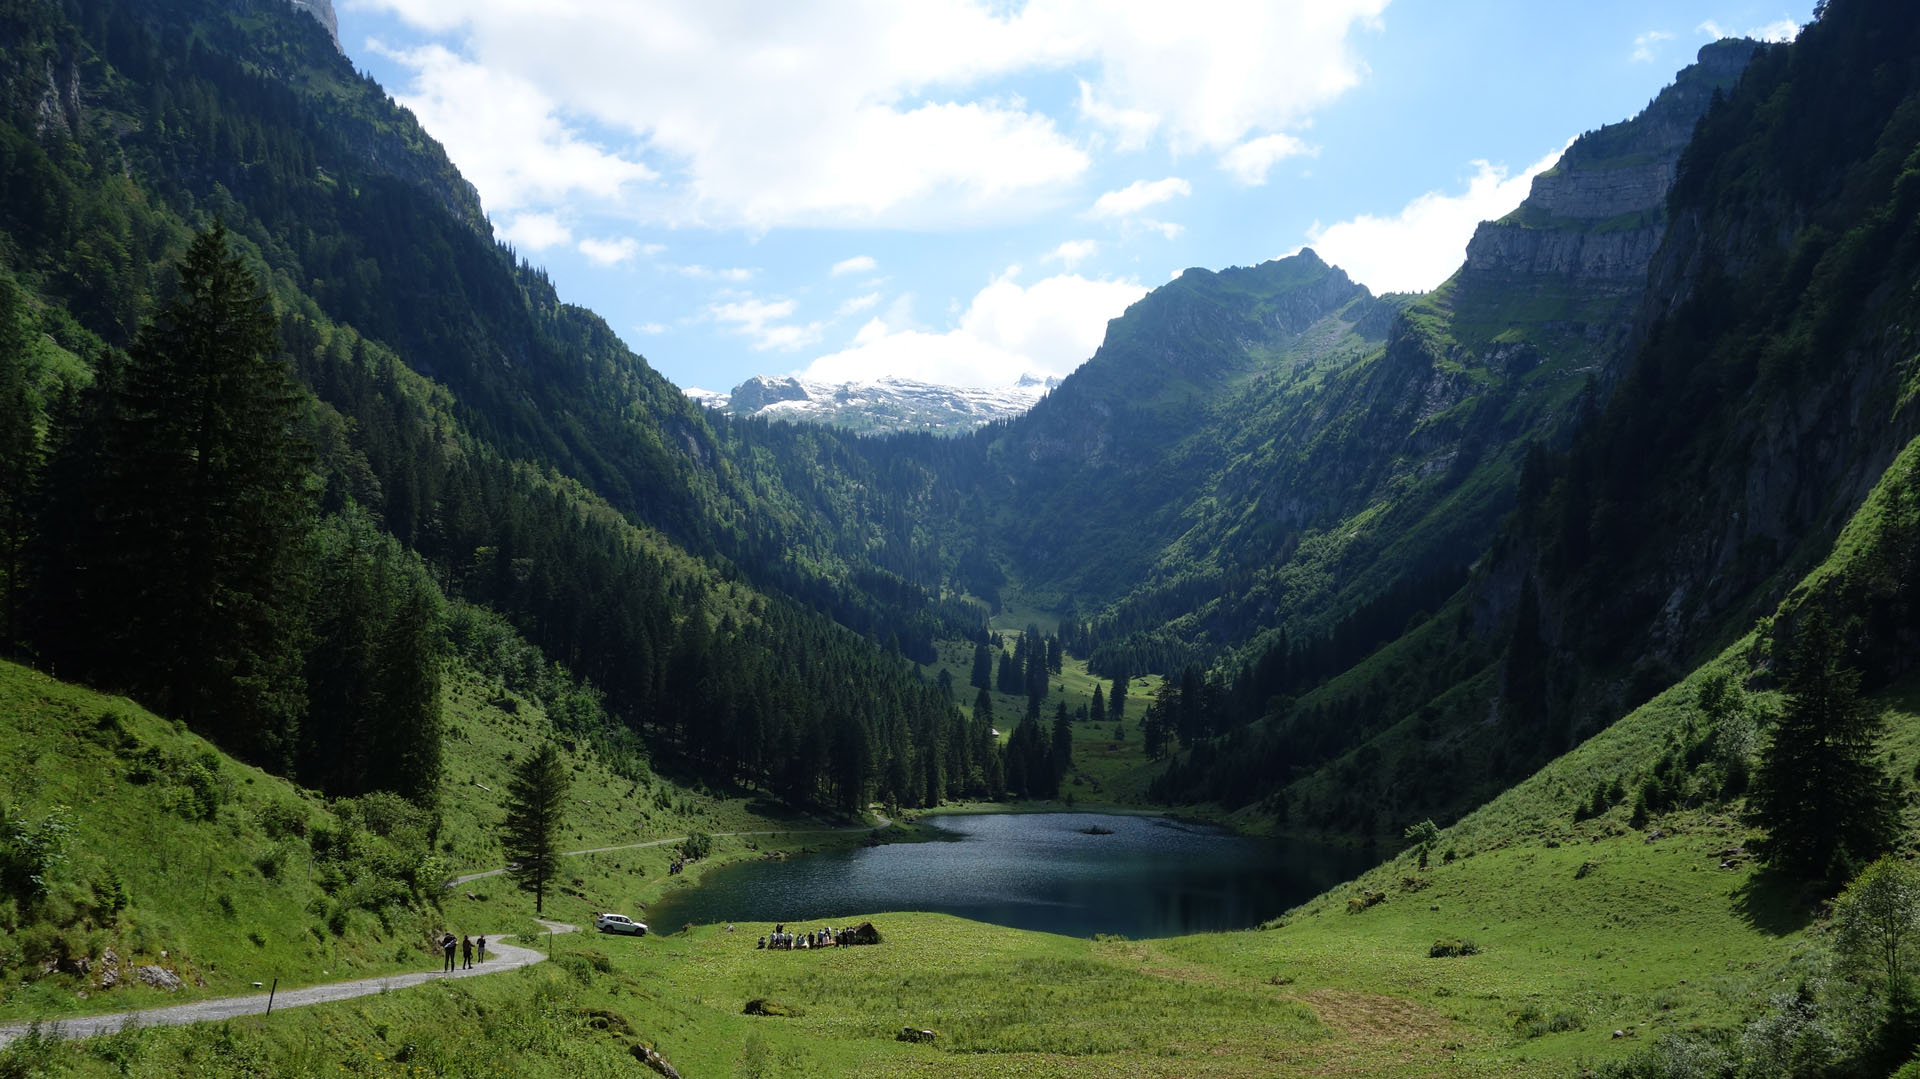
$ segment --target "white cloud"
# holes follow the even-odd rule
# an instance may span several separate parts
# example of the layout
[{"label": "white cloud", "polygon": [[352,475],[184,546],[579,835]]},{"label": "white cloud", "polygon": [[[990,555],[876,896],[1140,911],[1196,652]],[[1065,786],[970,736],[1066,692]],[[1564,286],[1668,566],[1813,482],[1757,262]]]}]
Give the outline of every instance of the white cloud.
[{"label": "white cloud", "polygon": [[573,239],[572,231],[553,213],[524,213],[516,216],[506,224],[496,228],[496,234],[502,240],[518,248],[536,252],[571,243]]},{"label": "white cloud", "polygon": [[489,69],[465,60],[438,44],[398,51],[372,41],[369,47],[415,73],[411,87],[395,99],[413,111],[429,132],[449,149],[463,175],[480,190],[488,209],[499,213],[533,205],[554,205],[577,195],[616,200],[627,185],[654,180],[657,174],[649,166],[597,147],[561,120],[555,104],[536,82],[515,73]]},{"label": "white cloud", "polygon": [[1182,178],[1171,177],[1158,181],[1136,181],[1124,188],[1102,194],[1089,211],[1094,217],[1113,218],[1132,216],[1151,206],[1191,194],[1191,185]]},{"label": "white cloud", "polygon": [[1743,31],[1736,31],[1710,19],[1700,23],[1696,30],[1716,40],[1733,37],[1743,37],[1771,43],[1790,42],[1796,38],[1801,26],[1792,19],[1784,16],[1773,22],[1753,27]]},{"label": "white cloud", "polygon": [[442,43],[395,56],[416,73],[404,96],[495,210],[586,191],[646,221],[768,228],[786,225],[936,225],[1007,219],[1058,208],[1091,167],[1089,152],[1106,141],[1060,130],[1055,119],[1016,97],[1001,97],[1009,80],[1026,74],[1070,78],[1083,85],[1073,122],[1129,149],[1159,138],[1176,152],[1221,151],[1252,138],[1298,127],[1365,76],[1352,38],[1376,23],[1388,0],[1220,0],[1197,9],[1156,0],[1032,0],[1015,6],[991,0],[849,0],[825,10],[808,4],[713,4],[698,0],[600,4],[511,0],[351,0],[354,7],[387,11]]},{"label": "white cloud", "polygon": [[756,271],[751,268],[734,267],[716,268],[698,264],[689,265],[669,265],[662,268],[688,278],[699,280],[722,281],[734,283],[743,283],[751,279]]},{"label": "white cloud", "polygon": [[1279,131],[1296,125],[1358,83],[1367,70],[1350,45],[1354,29],[1375,28],[1388,0],[1227,0],[1205,5],[1170,4],[1160,0],[1030,0],[1017,23],[1047,25],[1068,53],[1095,58],[1099,72],[1082,101],[1099,103],[1083,113],[1115,130],[1122,144],[1143,139],[1145,129],[1157,130],[1176,152],[1225,149],[1257,131]]},{"label": "white cloud", "polygon": [[794,300],[764,301],[749,297],[710,304],[707,309],[712,318],[753,339],[753,348],[757,351],[795,349],[818,341],[823,328],[820,323],[795,324],[784,322],[798,310]]},{"label": "white cloud", "polygon": [[830,274],[837,277],[845,274],[870,272],[877,268],[877,262],[873,257],[865,255],[857,255],[837,262],[831,267]]},{"label": "white cloud", "polygon": [[1058,261],[1070,269],[1098,253],[1099,247],[1098,241],[1090,240],[1064,241],[1041,259],[1045,262]]},{"label": "white cloud", "polygon": [[1287,134],[1273,134],[1249,140],[1233,147],[1220,156],[1219,167],[1232,174],[1239,183],[1248,186],[1259,186],[1266,182],[1268,172],[1274,164],[1288,157],[1315,154],[1316,150],[1299,139]]},{"label": "white cloud", "polygon": [[1316,223],[1308,232],[1308,240],[1318,254],[1376,292],[1400,292],[1432,289],[1453,273],[1463,260],[1465,246],[1479,223],[1506,215],[1526,197],[1533,178],[1553,165],[1565,150],[1561,147],[1515,176],[1483,160],[1474,162],[1476,171],[1465,192],[1453,196],[1434,191],[1418,196],[1392,217],[1364,215],[1326,227]]},{"label": "white cloud", "polygon": [[1637,63],[1652,63],[1655,58],[1655,46],[1662,42],[1672,39],[1673,35],[1662,31],[1654,30],[1638,35],[1634,40],[1634,48],[1630,59]]},{"label": "white cloud", "polygon": [[799,374],[807,378],[834,382],[871,380],[888,374],[948,385],[1009,386],[1023,375],[1066,375],[1093,353],[1105,335],[1106,323],[1147,291],[1133,281],[1090,280],[1076,275],[1055,275],[1023,287],[1014,280],[1017,270],[1009,270],[976,294],[952,328],[942,332],[900,326],[882,318],[869,319],[846,349],[817,358]]},{"label": "white cloud", "polygon": [[664,324],[656,322],[648,322],[635,327],[637,333],[650,336],[665,333],[667,328]]},{"label": "white cloud", "polygon": [[843,317],[865,311],[876,307],[881,295],[877,292],[872,292],[845,300],[836,311],[836,317]]},{"label": "white cloud", "polygon": [[633,259],[640,251],[640,244],[630,236],[610,239],[585,238],[578,242],[577,249],[591,261],[600,266],[609,267]]},{"label": "white cloud", "polygon": [[1112,132],[1116,139],[1116,148],[1122,151],[1140,150],[1147,145],[1161,121],[1158,114],[1146,110],[1117,107],[1095,99],[1093,88],[1084,78],[1078,81],[1079,87],[1078,107],[1081,114],[1091,122]]}]

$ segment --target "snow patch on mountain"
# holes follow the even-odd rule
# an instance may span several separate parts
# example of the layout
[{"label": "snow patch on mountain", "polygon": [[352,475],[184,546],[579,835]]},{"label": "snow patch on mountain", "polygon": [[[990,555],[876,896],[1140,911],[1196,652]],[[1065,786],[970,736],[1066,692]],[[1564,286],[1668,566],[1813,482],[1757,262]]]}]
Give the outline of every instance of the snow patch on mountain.
[{"label": "snow patch on mountain", "polygon": [[782,376],[759,376],[748,379],[728,394],[695,388],[684,391],[702,405],[736,415],[832,425],[863,433],[882,433],[917,430],[939,433],[958,433],[1023,414],[1060,382],[1058,378],[1024,377],[1014,386],[994,388],[948,386],[895,377],[835,384]]}]

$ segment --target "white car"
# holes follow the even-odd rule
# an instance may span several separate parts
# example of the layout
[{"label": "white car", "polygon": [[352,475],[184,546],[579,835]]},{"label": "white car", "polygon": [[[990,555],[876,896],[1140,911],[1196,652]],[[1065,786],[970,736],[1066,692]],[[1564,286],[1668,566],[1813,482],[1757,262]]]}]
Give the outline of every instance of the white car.
[{"label": "white car", "polygon": [[596,916],[595,926],[600,932],[626,934],[639,936],[647,934],[648,928],[645,923],[638,922],[624,915],[615,913],[601,913]]}]

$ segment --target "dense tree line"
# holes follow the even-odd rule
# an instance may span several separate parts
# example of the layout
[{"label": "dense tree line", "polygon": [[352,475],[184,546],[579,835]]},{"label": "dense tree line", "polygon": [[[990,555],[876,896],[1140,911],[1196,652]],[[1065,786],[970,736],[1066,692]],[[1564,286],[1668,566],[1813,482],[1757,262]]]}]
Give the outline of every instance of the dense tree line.
[{"label": "dense tree line", "polygon": [[[813,803],[855,808],[876,795],[909,804],[986,790],[991,738],[976,737],[940,688],[922,684],[902,657],[931,658],[933,638],[979,622],[978,608],[933,599],[928,542],[895,543],[877,564],[834,553],[843,542],[868,551],[867,534],[832,535],[816,508],[862,488],[869,459],[830,437],[822,451],[845,459],[796,497],[778,472],[747,467],[751,442],[799,437],[742,426],[721,433],[592,317],[558,302],[545,278],[490,241],[445,161],[433,154],[371,166],[364,142],[383,138],[385,95],[345,69],[309,18],[263,3],[252,22],[183,1],[133,5],[103,1],[11,10],[20,30],[7,45],[142,122],[116,126],[87,111],[57,130],[0,125],[0,214],[8,258],[44,304],[27,314],[14,291],[0,295],[0,405],[31,420],[10,425],[0,473],[0,585],[11,645],[62,671],[124,686],[194,722],[237,751],[333,790],[429,790],[437,774],[437,681],[445,595],[497,608],[573,689],[547,700],[629,754],[643,735],[657,752]],[[223,267],[249,267],[246,341],[274,382],[255,393],[260,452],[235,464],[274,471],[278,481],[242,484],[258,511],[204,514],[175,525],[154,507],[193,477],[144,475],[171,458],[138,449],[162,419],[196,416],[165,396],[187,387],[153,371],[171,316],[148,317],[195,220],[212,211],[234,226]],[[85,380],[18,343],[44,334],[94,371],[91,388],[46,400]],[[304,98],[267,72],[316,64],[343,92]],[[632,522],[644,521],[707,562],[699,569]],[[903,523],[903,508],[874,503],[856,518]],[[8,120],[35,114],[38,96],[8,101]],[[235,617],[193,621],[189,597]],[[213,431],[253,438],[224,412]],[[209,490],[202,505],[230,508],[234,498]],[[173,529],[131,544],[132,529]],[[740,584],[768,590],[750,603]]]}]

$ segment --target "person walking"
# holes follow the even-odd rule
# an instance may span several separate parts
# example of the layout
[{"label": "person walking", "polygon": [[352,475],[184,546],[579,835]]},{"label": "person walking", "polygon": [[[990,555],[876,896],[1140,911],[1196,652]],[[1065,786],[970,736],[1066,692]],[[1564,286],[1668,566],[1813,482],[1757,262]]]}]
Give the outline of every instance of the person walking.
[{"label": "person walking", "polygon": [[455,971],[455,960],[456,938],[448,931],[442,941],[442,945],[444,953],[444,972],[451,972]]},{"label": "person walking", "polygon": [[462,969],[473,969],[473,943],[470,937],[463,935],[461,939],[462,963]]},{"label": "person walking", "polygon": [[477,937],[477,946],[478,959],[481,963],[485,961],[486,938],[483,936]]}]

